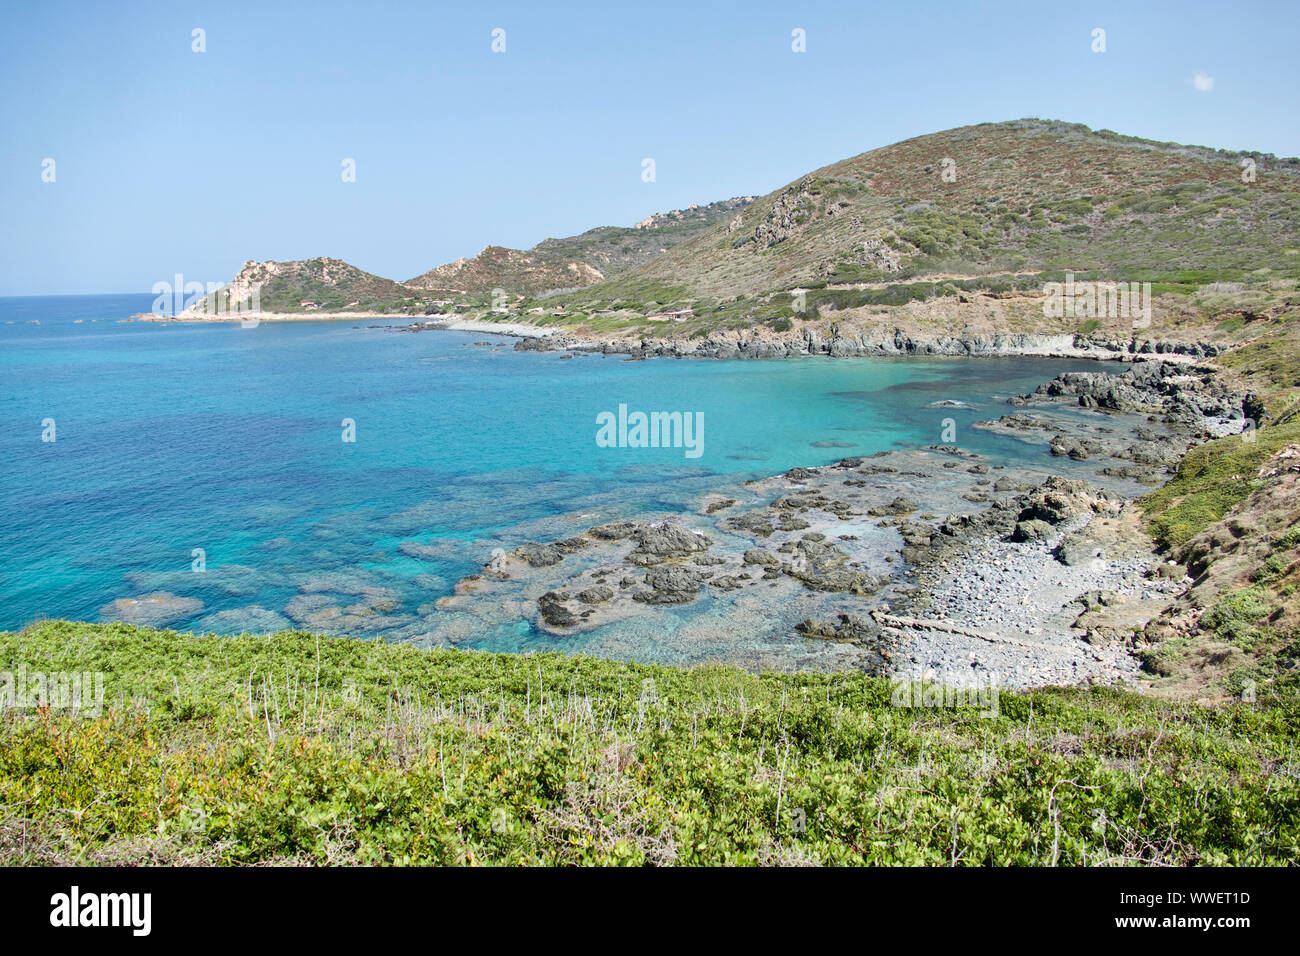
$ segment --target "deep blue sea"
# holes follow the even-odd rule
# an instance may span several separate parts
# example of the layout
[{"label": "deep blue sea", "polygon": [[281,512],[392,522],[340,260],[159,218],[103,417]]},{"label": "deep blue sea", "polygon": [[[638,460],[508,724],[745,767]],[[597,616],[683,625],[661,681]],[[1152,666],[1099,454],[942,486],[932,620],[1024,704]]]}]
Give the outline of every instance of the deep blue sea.
[{"label": "deep blue sea", "polygon": [[[202,608],[169,626],[225,633],[266,618],[241,614],[249,607],[279,614],[307,581],[348,573],[397,591],[404,626],[377,635],[399,641],[436,625],[427,608],[497,548],[533,540],[555,516],[579,512],[592,523],[649,510],[678,510],[710,487],[859,454],[940,442],[943,418],[955,418],[962,446],[1011,462],[1043,451],[967,425],[1003,413],[1002,401],[1071,368],[1096,369],[1095,363],[1042,359],[804,359],[761,361],[649,360],[512,351],[513,339],[484,333],[393,332],[350,321],[194,325],[120,321],[150,308],[151,295],[0,298],[0,628],[17,628],[40,616],[98,620],[109,601],[161,591],[202,600]],[[631,410],[703,413],[703,454],[688,460],[682,448],[600,448],[596,444],[597,416],[624,403]],[[470,642],[486,649],[519,649],[535,636],[523,621]],[[940,399],[967,401],[972,409],[931,408]],[[192,573],[196,548],[203,551],[207,573]],[[344,419],[355,422],[355,441],[344,442]]]}]

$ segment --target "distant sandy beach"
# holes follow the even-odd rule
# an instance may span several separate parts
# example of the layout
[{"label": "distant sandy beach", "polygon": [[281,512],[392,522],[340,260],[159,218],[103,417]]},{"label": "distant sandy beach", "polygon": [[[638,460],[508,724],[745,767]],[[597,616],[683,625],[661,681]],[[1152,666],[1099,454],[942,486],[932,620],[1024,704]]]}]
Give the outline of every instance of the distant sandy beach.
[{"label": "distant sandy beach", "polygon": [[161,316],[150,313],[137,313],[132,317],[139,321],[166,323],[239,322],[255,319],[259,322],[323,321],[348,320],[394,320],[415,324],[424,324],[430,328],[457,331],[482,332],[529,338],[547,338],[556,334],[558,330],[538,327],[520,323],[465,320],[446,315],[415,316],[368,312],[316,312],[294,313],[261,312],[256,314],[215,316],[203,314],[182,314],[175,316]]}]

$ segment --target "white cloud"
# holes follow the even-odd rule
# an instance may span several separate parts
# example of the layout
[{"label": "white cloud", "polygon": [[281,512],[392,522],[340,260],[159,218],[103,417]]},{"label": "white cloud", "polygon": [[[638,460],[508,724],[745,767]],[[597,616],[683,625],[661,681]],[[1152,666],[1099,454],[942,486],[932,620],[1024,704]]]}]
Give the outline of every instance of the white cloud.
[{"label": "white cloud", "polygon": [[1192,78],[1192,82],[1197,92],[1206,93],[1214,89],[1214,78],[1202,70],[1196,72]]}]

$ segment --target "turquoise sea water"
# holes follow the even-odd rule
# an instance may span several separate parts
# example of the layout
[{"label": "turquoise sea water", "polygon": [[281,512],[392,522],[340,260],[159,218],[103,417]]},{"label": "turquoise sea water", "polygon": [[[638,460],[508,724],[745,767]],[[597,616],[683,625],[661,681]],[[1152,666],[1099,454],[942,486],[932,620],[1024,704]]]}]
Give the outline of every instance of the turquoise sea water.
[{"label": "turquoise sea water", "polygon": [[[161,590],[203,601],[203,608],[169,626],[225,632],[240,629],[213,613],[255,606],[281,613],[292,596],[321,576],[347,574],[393,590],[400,601],[377,636],[405,640],[433,627],[428,605],[499,547],[509,548],[540,535],[554,516],[580,511],[592,524],[627,514],[684,508],[704,490],[734,481],[898,447],[938,443],[944,418],[955,419],[961,445],[1010,463],[1043,451],[967,425],[1006,412],[1001,402],[1069,368],[1096,369],[1096,363],[1040,359],[804,359],[761,361],[622,360],[614,357],[512,351],[513,339],[482,333],[392,332],[341,321],[238,325],[163,325],[117,321],[151,306],[151,295],[0,298],[0,627],[17,628],[39,616],[98,620],[107,602]],[[703,413],[703,455],[690,460],[681,448],[599,448],[596,417],[622,404],[631,410]],[[489,649],[519,649],[536,636],[523,621],[472,642]],[[207,574],[191,573],[194,549],[205,551]],[[974,408],[932,408],[941,399],[966,401]],[[343,419],[355,421],[355,442],[343,442]],[[56,441],[41,441],[47,419],[53,419]]]}]

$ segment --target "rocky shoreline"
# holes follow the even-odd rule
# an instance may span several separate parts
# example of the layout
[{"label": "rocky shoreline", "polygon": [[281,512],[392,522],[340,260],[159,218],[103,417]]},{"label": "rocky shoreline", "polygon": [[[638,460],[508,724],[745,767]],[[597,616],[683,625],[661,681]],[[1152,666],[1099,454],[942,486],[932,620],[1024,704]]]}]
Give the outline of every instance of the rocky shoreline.
[{"label": "rocky shoreline", "polygon": [[[740,491],[703,495],[694,511],[598,525],[564,538],[500,552],[437,604],[442,611],[494,620],[522,614],[542,633],[561,641],[618,631],[656,617],[673,639],[713,647],[710,657],[757,669],[815,666],[981,687],[1138,683],[1140,631],[1188,586],[1181,569],[1160,559],[1141,527],[1134,499],[1169,476],[1190,446],[1246,427],[1256,399],[1222,385],[1212,369],[1194,364],[1196,347],[1168,353],[1136,354],[1121,373],[1066,373],[1009,403],[1007,414],[976,424],[1042,448],[1041,466],[1002,466],[954,445],[895,451],[747,482]],[[792,643],[783,656],[745,638],[758,632]],[[623,651],[616,637],[599,646],[616,657]]]},{"label": "rocky shoreline", "polygon": [[[614,506],[554,515],[512,532],[537,539],[518,546],[520,536],[474,543],[475,562],[500,545],[478,571],[457,581],[449,596],[443,578],[427,573],[412,579],[429,597],[417,601],[382,576],[341,568],[304,580],[230,566],[210,571],[207,582],[225,594],[254,594],[265,583],[297,590],[286,602],[215,612],[198,620],[199,628],[275,631],[289,627],[443,646],[490,647],[508,633],[512,646],[679,664],[719,661],[754,670],[850,670],[971,686],[1141,684],[1145,624],[1187,600],[1184,570],[1156,555],[1133,500],[1165,482],[1191,446],[1217,435],[1241,431],[1263,415],[1256,397],[1229,389],[1201,358],[1215,354],[1215,346],[1010,333],[934,338],[917,333],[862,339],[848,352],[844,335],[814,335],[808,327],[775,339],[767,331],[692,340],[689,352],[677,340],[580,342],[567,333],[519,341],[515,349],[707,358],[807,355],[1037,355],[1118,360],[1112,371],[1065,372],[982,419],[962,425],[998,437],[1002,450],[992,458],[964,448],[960,442],[879,453],[743,482],[702,478],[668,498],[667,512],[635,513]],[[100,610],[102,619],[154,624],[199,615],[202,603],[178,596],[189,575],[139,574],[132,581],[141,596],[114,601]],[[402,541],[400,553],[419,561],[463,559],[468,541]],[[385,331],[424,331],[451,325],[433,320]],[[507,323],[484,323],[498,335],[522,334]],[[940,400],[931,407],[971,409],[966,403]]]},{"label": "rocky shoreline", "polygon": [[909,356],[964,357],[1025,356],[1135,361],[1158,357],[1171,362],[1194,362],[1219,355],[1221,347],[1213,342],[1184,342],[1134,336],[1123,338],[1079,334],[994,331],[955,335],[929,334],[900,327],[865,329],[850,323],[803,323],[782,333],[762,326],[750,329],[714,331],[700,337],[626,335],[605,337],[515,323],[457,322],[436,319],[389,327],[393,331],[416,332],[443,330],[489,331],[518,338],[516,351],[572,351],[646,358],[657,357],[730,359],[745,358],[764,359],[802,356],[863,357]]}]

